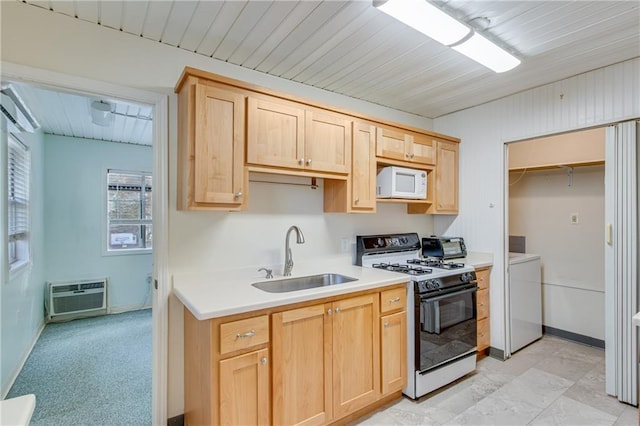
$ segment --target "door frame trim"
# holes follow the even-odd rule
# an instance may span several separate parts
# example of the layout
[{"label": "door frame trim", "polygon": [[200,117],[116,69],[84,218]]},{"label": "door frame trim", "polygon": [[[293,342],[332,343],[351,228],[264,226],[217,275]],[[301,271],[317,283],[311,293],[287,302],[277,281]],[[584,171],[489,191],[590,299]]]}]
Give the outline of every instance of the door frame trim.
[{"label": "door frame trim", "polygon": [[153,184],[154,188],[153,213],[154,242],[153,255],[153,277],[157,282],[157,289],[154,293],[152,315],[152,424],[167,424],[168,335],[168,302],[170,290],[169,282],[168,221],[169,210],[168,161],[168,112],[168,95],[56,72],[8,62],[1,61],[0,66],[2,78],[48,87],[58,90],[86,95],[106,96],[153,105],[154,110],[153,131]]}]

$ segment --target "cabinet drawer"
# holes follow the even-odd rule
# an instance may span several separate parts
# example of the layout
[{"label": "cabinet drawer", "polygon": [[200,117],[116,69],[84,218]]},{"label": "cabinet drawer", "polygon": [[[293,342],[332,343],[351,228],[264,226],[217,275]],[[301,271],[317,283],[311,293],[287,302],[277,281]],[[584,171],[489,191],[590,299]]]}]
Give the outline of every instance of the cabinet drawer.
[{"label": "cabinet drawer", "polygon": [[489,317],[489,291],[486,289],[482,290],[478,290],[477,295],[477,316],[478,320]]},{"label": "cabinet drawer", "polygon": [[490,288],[489,287],[490,275],[490,268],[483,268],[485,269],[480,269],[476,270],[476,273],[478,285],[478,290]]},{"label": "cabinet drawer", "polygon": [[490,331],[489,318],[485,318],[477,322],[477,348],[479,352],[489,347],[490,343]]},{"label": "cabinet drawer", "polygon": [[406,303],[406,288],[394,288],[396,289],[386,290],[381,292],[380,311],[382,313],[390,312],[396,310],[401,309],[405,309]]},{"label": "cabinet drawer", "polygon": [[220,353],[223,354],[251,347],[269,342],[269,319],[267,315],[220,324]]}]

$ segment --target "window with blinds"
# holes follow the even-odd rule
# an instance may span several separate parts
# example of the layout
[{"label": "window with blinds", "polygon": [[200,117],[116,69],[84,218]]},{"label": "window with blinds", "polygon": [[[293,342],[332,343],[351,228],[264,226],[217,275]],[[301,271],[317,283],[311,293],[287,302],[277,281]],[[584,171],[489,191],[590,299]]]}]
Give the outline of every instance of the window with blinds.
[{"label": "window with blinds", "polygon": [[7,169],[8,177],[8,251],[9,263],[12,269],[24,263],[29,261],[29,192],[30,158],[29,150],[13,136],[9,134],[8,141],[8,165]]},{"label": "window with blinds", "polygon": [[152,177],[150,173],[141,172],[108,170],[107,175],[107,247],[109,251],[152,250]]}]

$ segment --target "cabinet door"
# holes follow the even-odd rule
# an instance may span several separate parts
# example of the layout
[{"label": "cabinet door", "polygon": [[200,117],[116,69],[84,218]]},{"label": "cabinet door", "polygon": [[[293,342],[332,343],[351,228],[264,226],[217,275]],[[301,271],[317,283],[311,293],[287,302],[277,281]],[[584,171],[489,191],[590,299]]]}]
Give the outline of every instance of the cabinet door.
[{"label": "cabinet door", "polygon": [[407,360],[406,345],[407,332],[406,323],[406,311],[402,311],[397,313],[384,316],[380,319],[381,327],[381,391],[383,395],[402,389],[406,385],[407,372],[407,368],[406,364]]},{"label": "cabinet door", "polygon": [[273,422],[277,425],[316,425],[328,423],[332,418],[331,377],[331,324],[328,312],[331,306],[322,304],[313,306],[273,314],[272,319],[273,385]]},{"label": "cabinet door", "polygon": [[437,144],[437,160],[435,190],[435,213],[458,213],[458,144],[438,141]]},{"label": "cabinet door", "polygon": [[268,348],[220,361],[220,425],[270,425],[270,398]]},{"label": "cabinet door", "polygon": [[376,144],[375,137],[375,126],[356,122],[353,125],[353,151],[351,182],[352,186],[351,207],[355,210],[375,210],[376,204],[376,169],[375,148]]},{"label": "cabinet door", "polygon": [[409,160],[408,146],[413,143],[413,137],[410,135],[401,131],[385,128],[378,127],[376,130],[376,156],[381,157],[405,161]]},{"label": "cabinet door", "polygon": [[244,166],[244,96],[233,92],[198,84],[195,87],[195,131],[194,160],[194,202],[199,203],[216,203],[234,205],[243,204]]},{"label": "cabinet door", "polygon": [[413,142],[410,147],[409,153],[410,161],[416,163],[434,165],[436,160],[435,145],[434,139],[421,134],[415,134],[413,137]]},{"label": "cabinet door", "polygon": [[478,353],[486,349],[490,346],[490,329],[489,318],[485,318],[478,321],[477,324],[477,347]]},{"label": "cabinet door", "polygon": [[249,97],[248,102],[248,123],[247,162],[256,165],[276,166],[299,169],[304,167],[304,110],[293,103],[282,101],[269,100]]},{"label": "cabinet door", "polygon": [[305,169],[348,174],[351,169],[351,149],[352,137],[351,120],[339,115],[307,109],[305,113],[306,118],[304,155]]},{"label": "cabinet door", "polygon": [[351,298],[334,302],[333,316],[333,385],[334,413],[336,418],[359,409],[377,400],[380,388],[379,339],[379,313],[378,294]]}]

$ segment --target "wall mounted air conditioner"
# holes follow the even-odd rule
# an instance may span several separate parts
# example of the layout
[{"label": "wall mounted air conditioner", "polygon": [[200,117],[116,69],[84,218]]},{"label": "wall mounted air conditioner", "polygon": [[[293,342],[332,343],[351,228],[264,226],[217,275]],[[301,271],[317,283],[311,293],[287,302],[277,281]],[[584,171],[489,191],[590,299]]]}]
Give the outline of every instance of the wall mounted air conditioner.
[{"label": "wall mounted air conditioner", "polygon": [[40,125],[12,86],[7,84],[2,84],[0,91],[0,109],[7,125],[7,131],[11,133],[29,132],[31,133],[38,129]]},{"label": "wall mounted air conditioner", "polygon": [[65,282],[47,282],[47,289],[46,301],[47,319],[50,321],[61,318],[70,319],[82,316],[107,314],[107,278],[100,278],[101,279]]}]

